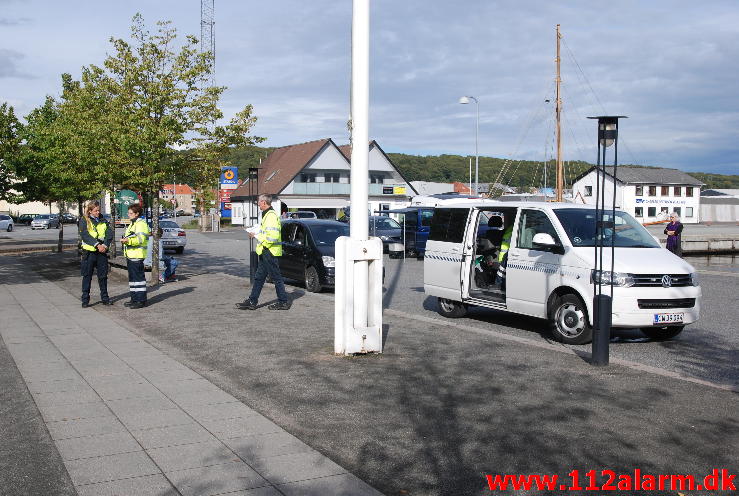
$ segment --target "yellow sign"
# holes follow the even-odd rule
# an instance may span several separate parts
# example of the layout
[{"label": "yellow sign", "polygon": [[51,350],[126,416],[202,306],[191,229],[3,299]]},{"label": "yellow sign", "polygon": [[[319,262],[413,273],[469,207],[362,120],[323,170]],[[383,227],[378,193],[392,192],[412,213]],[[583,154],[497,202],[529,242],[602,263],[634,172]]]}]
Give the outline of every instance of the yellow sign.
[{"label": "yellow sign", "polygon": [[402,186],[397,186],[393,187],[393,194],[396,195],[405,195],[406,193],[406,188]]}]

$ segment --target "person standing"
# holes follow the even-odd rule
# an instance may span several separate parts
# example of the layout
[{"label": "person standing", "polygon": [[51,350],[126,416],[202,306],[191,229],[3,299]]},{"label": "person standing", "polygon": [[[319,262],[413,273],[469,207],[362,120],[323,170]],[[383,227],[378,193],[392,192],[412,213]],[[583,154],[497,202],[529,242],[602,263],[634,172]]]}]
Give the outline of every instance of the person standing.
[{"label": "person standing", "polygon": [[90,293],[93,271],[97,270],[97,275],[102,305],[112,305],[107,289],[108,263],[108,249],[112,242],[114,234],[104,217],[100,213],[100,205],[98,201],[91,201],[86,205],[84,216],[79,220],[78,225],[82,251],[81,260],[82,290],[81,302],[83,308],[88,308],[90,299]]},{"label": "person standing", "polygon": [[670,216],[670,223],[668,223],[664,230],[664,234],[667,234],[666,249],[678,256],[682,256],[681,243],[681,234],[683,230],[683,226],[677,213],[673,212]]},{"label": "person standing", "polygon": [[268,275],[270,276],[275,286],[278,302],[269,306],[269,310],[289,310],[291,303],[288,299],[278,263],[278,259],[282,254],[281,229],[281,222],[279,216],[271,207],[272,195],[263,194],[258,197],[257,205],[262,213],[259,233],[255,234],[250,232],[249,236],[257,240],[256,252],[259,260],[250,296],[243,302],[237,305],[239,309],[255,310],[263,286]]},{"label": "person standing", "polygon": [[141,217],[142,209],[140,205],[135,204],[128,207],[128,216],[130,223],[126,229],[121,240],[124,255],[127,260],[127,265],[129,280],[130,301],[123,305],[135,309],[143,308],[146,304],[147,296],[147,290],[145,276],[144,260],[146,256],[150,233],[146,220]]}]

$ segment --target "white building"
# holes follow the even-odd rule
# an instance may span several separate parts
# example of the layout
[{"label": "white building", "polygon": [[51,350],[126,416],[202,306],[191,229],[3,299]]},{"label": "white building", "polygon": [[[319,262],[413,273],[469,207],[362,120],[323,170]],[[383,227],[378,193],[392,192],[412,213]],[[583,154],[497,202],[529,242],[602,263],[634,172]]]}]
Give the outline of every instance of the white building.
[{"label": "white building", "polygon": [[[649,167],[632,167],[625,166],[617,168],[615,207],[629,213],[644,224],[669,220],[669,213],[676,212],[684,223],[698,223],[700,219],[700,189],[705,184],[680,170]],[[573,184],[573,201],[577,203],[594,204],[597,191],[596,168],[592,168],[577,178]],[[610,206],[613,199],[614,185],[613,175],[614,167],[605,167],[606,172],[605,191],[605,205]]]},{"label": "white building", "polygon": [[[277,195],[287,210],[307,210],[315,212],[318,217],[337,219],[341,209],[349,205],[350,187],[350,159],[351,151],[348,145],[338,147],[331,138],[308,142],[275,149],[261,164],[256,188],[247,180],[231,193],[232,223],[241,224],[244,218],[249,217],[249,211],[254,192]],[[369,146],[369,207],[372,212],[405,207],[417,192],[403,177],[374,139]]]}]

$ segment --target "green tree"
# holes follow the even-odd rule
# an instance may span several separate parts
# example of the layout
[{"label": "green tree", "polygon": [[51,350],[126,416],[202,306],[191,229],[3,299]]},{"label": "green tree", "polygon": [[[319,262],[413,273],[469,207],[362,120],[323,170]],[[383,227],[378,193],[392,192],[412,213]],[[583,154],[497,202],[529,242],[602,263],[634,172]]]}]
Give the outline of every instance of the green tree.
[{"label": "green tree", "polygon": [[17,201],[17,193],[15,190],[15,184],[18,180],[16,173],[15,164],[20,153],[21,149],[21,137],[22,125],[15,115],[14,108],[5,102],[0,105],[0,200],[6,200],[12,203]]}]

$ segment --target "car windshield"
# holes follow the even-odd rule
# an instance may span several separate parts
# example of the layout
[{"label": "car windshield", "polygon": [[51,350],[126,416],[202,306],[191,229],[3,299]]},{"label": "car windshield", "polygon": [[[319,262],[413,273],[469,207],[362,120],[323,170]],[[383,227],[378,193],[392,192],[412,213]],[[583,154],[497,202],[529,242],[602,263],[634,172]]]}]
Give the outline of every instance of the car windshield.
[{"label": "car windshield", "polygon": [[179,226],[176,222],[172,221],[160,221],[160,227],[164,229],[165,228],[169,228],[167,229],[174,228],[179,228]]},{"label": "car windshield", "polygon": [[337,238],[341,236],[349,236],[349,226],[343,225],[313,225],[309,226],[310,231],[316,244],[320,246],[327,245],[334,245]]},{"label": "car windshield", "polygon": [[398,222],[391,218],[387,217],[374,217],[370,219],[370,225],[377,229],[383,229],[381,230],[390,229],[400,229]]},{"label": "car windshield", "polygon": [[615,247],[636,248],[659,248],[660,246],[646,229],[626,212],[616,211],[614,217],[610,211],[606,211],[603,216],[603,223],[596,236],[595,209],[569,209],[554,209],[555,213],[574,247],[595,247],[596,240],[602,236],[604,246],[610,246],[612,240]]}]

